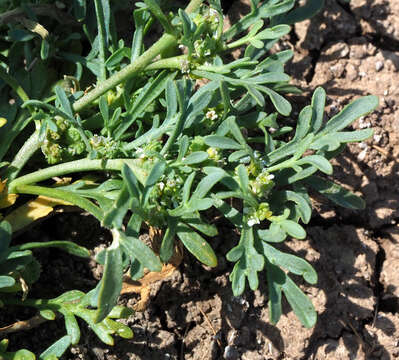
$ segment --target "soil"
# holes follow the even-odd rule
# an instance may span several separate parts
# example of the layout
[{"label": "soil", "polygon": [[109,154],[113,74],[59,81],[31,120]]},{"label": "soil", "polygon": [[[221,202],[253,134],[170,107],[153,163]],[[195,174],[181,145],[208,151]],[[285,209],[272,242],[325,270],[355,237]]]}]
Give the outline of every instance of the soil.
[{"label": "soil", "polygon": [[[301,284],[318,311],[318,323],[313,329],[305,329],[285,303],[281,321],[275,327],[269,323],[265,279],[261,279],[259,290],[234,298],[228,279],[232,266],[223,258],[236,235],[230,227],[220,231],[224,236],[214,239],[212,244],[219,255],[220,262],[217,268],[211,270],[202,266],[187,254],[178,270],[168,279],[153,286],[147,311],[137,313],[124,322],[134,330],[135,336],[132,340],[117,339],[114,347],[106,347],[83,325],[81,344],[67,353],[64,359],[123,360],[169,359],[190,360],[214,359],[245,360],[280,359],[399,359],[399,224],[399,166],[397,161],[399,153],[399,2],[395,0],[351,0],[350,4],[336,0],[326,0],[326,8],[312,19],[295,25],[279,47],[295,49],[295,56],[286,68],[294,84],[304,90],[303,96],[292,97],[298,109],[309,103],[311,94],[317,86],[323,86],[328,95],[327,116],[331,117],[350,101],[362,95],[374,94],[380,96],[380,107],[371,115],[360,119],[352,126],[357,129],[374,128],[374,137],[365,142],[349,146],[345,152],[334,161],[334,179],[362,196],[368,205],[365,211],[349,211],[315,199],[313,218],[307,227],[308,237],[305,241],[291,240],[283,245],[286,250],[305,258],[314,266],[319,275],[318,285],[312,287]],[[39,255],[44,259],[42,280],[61,293],[71,287],[86,290],[100,274],[96,265],[69,258],[58,252],[46,250]],[[44,222],[39,230],[32,230],[30,237],[41,236],[43,229],[48,229],[49,238],[68,238],[93,248],[100,238],[105,245],[110,238],[89,217],[76,214],[63,214]],[[15,341],[24,346],[42,348],[48,341],[49,334],[63,332],[62,322],[56,323],[10,337],[10,345]],[[232,21],[248,10],[248,4],[236,0],[227,14]],[[120,302],[134,305],[139,295],[124,295]],[[70,277],[70,267],[80,270],[76,279]],[[75,228],[71,222],[79,225],[76,233],[70,230]],[[27,318],[29,314],[21,314],[21,318]],[[69,279],[65,283],[56,279]]]}]

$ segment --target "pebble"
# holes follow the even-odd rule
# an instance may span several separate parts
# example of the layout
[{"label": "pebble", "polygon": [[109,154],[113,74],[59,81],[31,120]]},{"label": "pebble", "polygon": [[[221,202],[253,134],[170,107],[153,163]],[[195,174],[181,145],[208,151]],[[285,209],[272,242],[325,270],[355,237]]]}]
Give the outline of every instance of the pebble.
[{"label": "pebble", "polygon": [[226,360],[234,360],[239,359],[239,354],[237,350],[232,346],[229,345],[225,347],[223,357]]},{"label": "pebble", "polygon": [[376,71],[379,71],[383,69],[384,65],[385,64],[381,61],[377,61],[375,64],[375,67]]}]

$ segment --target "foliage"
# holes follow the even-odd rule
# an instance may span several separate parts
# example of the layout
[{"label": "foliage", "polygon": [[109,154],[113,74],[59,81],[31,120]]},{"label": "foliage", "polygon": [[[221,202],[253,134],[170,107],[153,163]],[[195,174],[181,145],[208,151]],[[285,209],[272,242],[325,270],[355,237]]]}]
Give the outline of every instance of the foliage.
[{"label": "foliage", "polygon": [[[209,267],[217,267],[217,258],[212,246],[212,238],[218,235],[218,228],[209,220],[215,209],[242,234],[225,257],[234,264],[230,277],[234,297],[243,294],[247,281],[252,291],[258,288],[260,271],[265,273],[269,294],[270,321],[275,324],[281,316],[282,293],[304,326],[311,327],[316,323],[316,313],[311,302],[289,275],[300,275],[309,284],[317,284],[317,274],[309,263],[298,257],[279,250],[279,244],[289,237],[304,239],[307,235],[302,225],[311,220],[310,188],[337,204],[353,209],[364,208],[363,200],[326,178],[334,171],[329,160],[340,152],[346,143],[368,139],[372,130],[344,131],[353,121],[373,110],[378,104],[377,97],[367,96],[356,100],[326,122],[324,118],[326,95],[322,87],[315,90],[311,103],[299,113],[294,130],[287,125],[293,107],[283,94],[298,92],[284,72],[284,65],[293,55],[291,50],[270,54],[273,45],[291,30],[289,25],[319,11],[323,3],[309,0],[303,7],[295,7],[295,0],[251,1],[251,11],[227,31],[223,31],[223,15],[219,0],[211,0],[207,6],[201,0],[192,0],[186,9],[170,9],[154,0],[138,2],[133,13],[135,28],[131,45],[117,32],[115,16],[123,6],[100,0],[92,2],[73,0],[73,7],[57,10],[51,1],[43,17],[38,4],[10,1],[2,5],[7,12],[0,15],[0,26],[7,24],[7,34],[1,36],[0,65],[0,179],[7,179],[7,188],[1,191],[0,205],[11,206],[17,194],[45,196],[78,206],[95,216],[113,234],[112,244],[95,258],[104,268],[103,278],[87,295],[77,290],[47,300],[26,298],[29,288],[39,277],[40,267],[32,252],[35,247],[58,247],[76,256],[89,257],[86,249],[65,240],[11,246],[11,227],[6,220],[1,221],[0,276],[1,305],[33,306],[47,321],[64,316],[67,333],[39,357],[47,360],[61,356],[68,346],[79,341],[80,331],[75,316],[84,320],[104,343],[113,344],[111,333],[131,338],[131,329],[111,319],[126,316],[128,311],[116,305],[122,286],[122,276],[127,271],[133,279],[140,279],[146,270],[157,271],[172,258],[175,242],[180,241],[193,256]],[[160,229],[163,236],[157,254],[138,238],[145,226]],[[156,19],[165,32],[149,49],[144,40],[151,30]],[[7,341],[0,343],[0,357],[18,359],[17,354],[6,352]],[[50,185],[49,178],[73,176],[73,182]],[[226,55],[235,48],[242,49],[242,57],[232,61]],[[64,11],[66,26],[59,22],[58,11]],[[91,44],[88,54],[81,44],[85,42]],[[24,350],[20,350],[25,358],[35,358]],[[17,15],[9,14],[19,4]]]}]

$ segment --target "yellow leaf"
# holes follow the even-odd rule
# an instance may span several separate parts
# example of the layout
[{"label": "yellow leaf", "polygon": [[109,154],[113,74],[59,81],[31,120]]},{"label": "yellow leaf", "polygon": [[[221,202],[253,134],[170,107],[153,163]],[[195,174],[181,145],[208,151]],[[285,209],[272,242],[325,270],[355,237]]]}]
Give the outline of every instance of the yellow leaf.
[{"label": "yellow leaf", "polygon": [[0,179],[0,209],[9,207],[10,206],[14,204],[18,196],[17,194],[8,194],[7,190],[5,185],[6,185],[7,180],[1,181]]},{"label": "yellow leaf", "polygon": [[38,196],[36,199],[32,200],[21,206],[15,210],[5,217],[5,220],[11,224],[13,231],[17,231],[29,225],[35,221],[48,215],[53,211],[55,206],[60,205],[73,205],[65,201],[64,201],[43,196]]},{"label": "yellow leaf", "polygon": [[4,126],[7,122],[7,119],[6,119],[2,117],[0,117],[0,127]]}]

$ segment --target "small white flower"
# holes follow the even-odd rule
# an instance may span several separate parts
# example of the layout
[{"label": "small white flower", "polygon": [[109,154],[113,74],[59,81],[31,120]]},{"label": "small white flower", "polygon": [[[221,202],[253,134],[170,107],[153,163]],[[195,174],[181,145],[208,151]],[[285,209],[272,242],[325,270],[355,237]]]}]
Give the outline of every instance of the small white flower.
[{"label": "small white flower", "polygon": [[218,116],[215,110],[209,110],[206,114],[206,118],[209,119],[214,120],[218,119]]},{"label": "small white flower", "polygon": [[250,226],[251,227],[255,225],[256,224],[260,224],[260,222],[258,218],[250,218],[247,223],[249,227]]},{"label": "small white flower", "polygon": [[158,185],[161,191],[163,190],[165,186],[164,182],[160,182]]},{"label": "small white flower", "polygon": [[185,46],[186,45],[181,44],[177,47],[179,47],[179,49],[184,50]]},{"label": "small white flower", "polygon": [[267,180],[272,180],[276,177],[272,174],[271,174],[267,176]]}]

